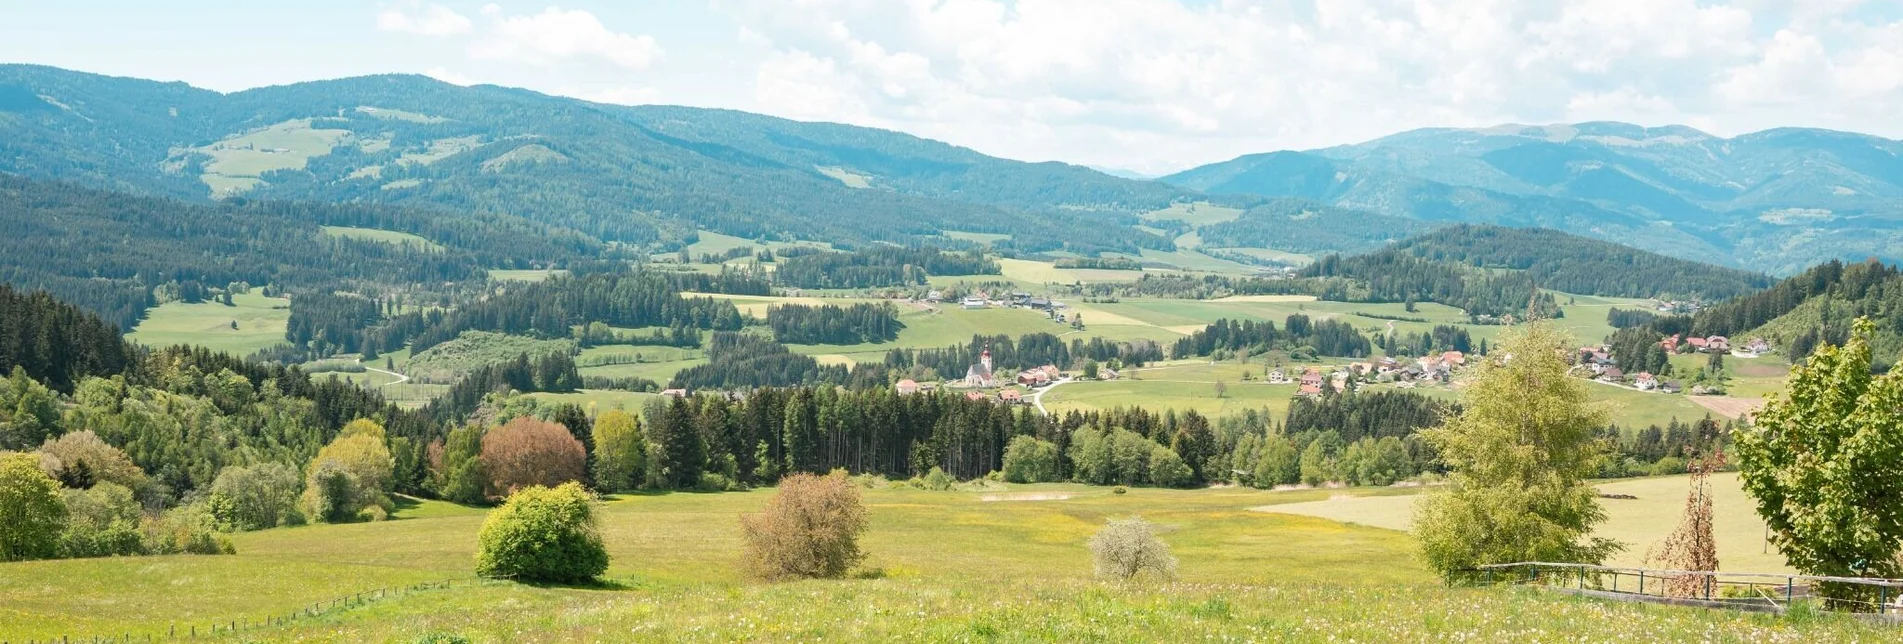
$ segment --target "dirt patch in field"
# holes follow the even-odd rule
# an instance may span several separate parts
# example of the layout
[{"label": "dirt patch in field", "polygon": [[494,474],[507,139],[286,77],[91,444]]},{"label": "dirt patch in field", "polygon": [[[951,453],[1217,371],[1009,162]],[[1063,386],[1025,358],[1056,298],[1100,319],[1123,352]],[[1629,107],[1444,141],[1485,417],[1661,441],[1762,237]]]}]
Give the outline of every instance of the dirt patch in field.
[{"label": "dirt patch in field", "polygon": [[1740,419],[1755,413],[1763,404],[1764,400],[1729,396],[1687,396],[1690,400],[1722,416],[1733,419]]},{"label": "dirt patch in field", "polygon": [[1789,367],[1780,364],[1762,363],[1753,363],[1740,360],[1733,362],[1732,367],[1736,374],[1741,377],[1783,377],[1789,373]]},{"label": "dirt patch in field", "polygon": [[1237,295],[1211,300],[1215,302],[1244,302],[1267,303],[1305,302],[1317,301],[1317,297],[1310,295]]},{"label": "dirt patch in field", "polygon": [[1058,501],[1072,498],[1072,494],[1068,493],[1046,492],[1030,493],[987,494],[980,497],[980,501],[987,502],[1030,501]]}]

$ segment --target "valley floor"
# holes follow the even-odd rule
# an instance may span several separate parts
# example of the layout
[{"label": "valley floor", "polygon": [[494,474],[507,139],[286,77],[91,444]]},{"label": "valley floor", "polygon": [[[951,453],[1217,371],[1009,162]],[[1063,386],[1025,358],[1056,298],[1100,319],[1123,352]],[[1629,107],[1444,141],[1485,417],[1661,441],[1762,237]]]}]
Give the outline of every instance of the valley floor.
[{"label": "valley floor", "polygon": [[[433,502],[407,503],[390,522],[281,529],[238,535],[235,556],[126,558],[0,564],[0,640],[158,636],[245,619],[254,625],[354,592],[447,579],[464,580],[446,588],[406,592],[218,637],[235,640],[418,641],[429,634],[450,634],[481,642],[822,640],[1027,641],[1417,641],[1432,638],[1513,641],[1876,641],[1896,633],[1829,617],[1809,621],[1567,598],[1530,589],[1445,588],[1413,556],[1411,540],[1403,532],[1249,508],[1326,500],[1334,495],[1406,495],[1405,488],[1306,491],[1109,489],[1074,485],[1041,485],[948,492],[876,489],[865,491],[873,523],[865,542],[871,556],[855,579],[772,584],[745,581],[738,572],[738,515],[759,508],[771,492],[635,495],[608,501],[602,529],[614,563],[600,588],[540,587],[468,579],[481,511]],[[1084,541],[1107,519],[1133,513],[1158,523],[1181,562],[1179,582],[1157,587],[1118,587],[1093,581]],[[1675,507],[1683,497],[1673,493],[1657,503]]]}]

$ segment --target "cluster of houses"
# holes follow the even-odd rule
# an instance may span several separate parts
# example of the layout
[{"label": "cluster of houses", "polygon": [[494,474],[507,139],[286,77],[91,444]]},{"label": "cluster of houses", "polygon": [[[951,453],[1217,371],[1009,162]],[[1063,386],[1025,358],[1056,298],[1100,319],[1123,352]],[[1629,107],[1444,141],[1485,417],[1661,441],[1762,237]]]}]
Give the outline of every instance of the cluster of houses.
[{"label": "cluster of houses", "polygon": [[[984,291],[975,291],[959,299],[959,305],[966,310],[993,308],[1025,308],[1050,313],[1067,307],[1064,303],[1023,292],[1002,293],[995,296]],[[927,291],[924,301],[931,303],[940,303],[946,301],[946,295],[940,290]]]},{"label": "cluster of houses", "polygon": [[1323,392],[1323,383],[1331,381],[1335,391],[1345,391],[1356,382],[1396,383],[1401,388],[1411,388],[1420,382],[1446,382],[1451,380],[1453,372],[1467,364],[1467,357],[1462,351],[1449,351],[1404,361],[1387,356],[1368,362],[1356,362],[1326,374],[1314,367],[1305,368],[1296,378],[1290,378],[1288,371],[1278,368],[1267,373],[1267,383],[1274,384],[1298,383],[1298,396],[1320,396]]},{"label": "cluster of houses", "polygon": [[1598,346],[1594,347],[1582,347],[1578,350],[1575,361],[1577,365],[1587,371],[1592,379],[1609,384],[1628,385],[1640,391],[1667,393],[1679,393],[1684,390],[1682,384],[1675,380],[1666,380],[1651,373],[1643,371],[1635,374],[1627,374],[1616,365],[1616,360],[1611,356],[1609,347]]},{"label": "cluster of houses", "polygon": [[1661,340],[1659,344],[1667,352],[1675,355],[1682,352],[1699,353],[1727,353],[1741,357],[1754,358],[1771,352],[1771,347],[1765,338],[1754,338],[1740,347],[1734,347],[1729,338],[1718,335],[1685,338],[1675,334]]},{"label": "cluster of houses", "polygon": [[[969,400],[983,400],[989,396],[981,390],[998,389],[995,395],[1000,402],[1011,404],[1025,404],[1024,391],[1011,386],[1018,385],[1032,389],[1047,386],[1063,377],[1062,371],[1054,365],[1049,364],[1019,372],[1010,380],[1005,380],[995,371],[991,352],[987,349],[982,352],[978,362],[969,366],[966,374],[963,378],[945,383],[949,387],[969,390],[963,395]],[[920,383],[912,379],[902,379],[893,388],[898,395],[911,395],[936,391],[938,385],[934,383]],[[1109,378],[1116,377],[1113,371]],[[1100,372],[1100,379],[1105,376]]]}]

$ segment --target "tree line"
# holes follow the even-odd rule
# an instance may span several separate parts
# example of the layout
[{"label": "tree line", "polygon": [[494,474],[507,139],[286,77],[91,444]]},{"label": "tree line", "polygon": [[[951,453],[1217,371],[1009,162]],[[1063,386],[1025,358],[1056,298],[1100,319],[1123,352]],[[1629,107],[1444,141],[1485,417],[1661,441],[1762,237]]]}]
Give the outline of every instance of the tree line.
[{"label": "tree line", "polygon": [[1342,357],[1365,357],[1371,354],[1373,344],[1365,335],[1348,323],[1330,319],[1314,321],[1304,314],[1291,314],[1285,318],[1283,326],[1279,329],[1270,321],[1221,319],[1175,342],[1171,353],[1173,357],[1208,356],[1218,351],[1235,352],[1246,350],[1258,353],[1276,350]]},{"label": "tree line", "polygon": [[898,310],[890,302],[870,303],[860,302],[848,306],[826,305],[777,304],[768,307],[766,322],[778,342],[786,344],[846,344],[880,343],[896,340],[904,324],[898,320]]},{"label": "tree line", "polygon": [[859,288],[922,285],[929,276],[995,275],[1001,273],[998,264],[976,248],[964,253],[949,253],[932,246],[901,247],[886,245],[875,245],[848,253],[827,252],[804,254],[779,260],[773,275],[781,285],[798,288]]}]

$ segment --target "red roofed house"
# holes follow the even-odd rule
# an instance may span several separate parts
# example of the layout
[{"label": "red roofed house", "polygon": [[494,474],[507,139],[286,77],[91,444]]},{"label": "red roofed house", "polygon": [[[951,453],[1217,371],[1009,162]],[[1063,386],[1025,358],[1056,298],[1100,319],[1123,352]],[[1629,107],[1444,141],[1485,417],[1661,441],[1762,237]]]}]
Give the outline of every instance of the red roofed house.
[{"label": "red roofed house", "polygon": [[1659,384],[1658,380],[1650,372],[1641,372],[1635,376],[1634,384],[1636,388],[1642,391],[1649,391],[1655,389]]},{"label": "red roofed house", "polygon": [[919,384],[915,381],[911,379],[905,379],[898,382],[895,387],[896,392],[900,395],[910,395],[919,392]]},{"label": "red roofed house", "polygon": [[1465,365],[1466,359],[1463,353],[1459,351],[1446,351],[1441,356],[1441,361],[1451,367],[1452,366]]},{"label": "red roofed house", "polygon": [[999,392],[999,399],[1003,402],[1009,404],[1018,404],[1022,402],[1022,395],[1020,391],[1015,389],[1006,389]]},{"label": "red roofed house", "polygon": [[1706,338],[1692,337],[1687,340],[1687,343],[1695,349],[1699,350],[1703,350],[1707,348],[1708,342]]},{"label": "red roofed house", "polygon": [[1311,368],[1305,371],[1302,375],[1300,381],[1303,388],[1311,387],[1315,387],[1318,394],[1320,386],[1324,380],[1323,374],[1317,370]]},{"label": "red roofed house", "polygon": [[1724,336],[1713,335],[1706,339],[1706,346],[1708,351],[1713,352],[1729,352],[1730,348],[1728,338]]},{"label": "red roofed house", "polygon": [[1669,353],[1674,354],[1682,336],[1674,334],[1661,340],[1659,344],[1662,349]]},{"label": "red roofed house", "polygon": [[1302,384],[1298,389],[1298,396],[1318,396],[1322,393],[1319,384]]},{"label": "red roofed house", "polygon": [[976,391],[970,391],[965,394],[966,399],[972,401],[978,401],[983,400],[986,398],[984,394]]}]

